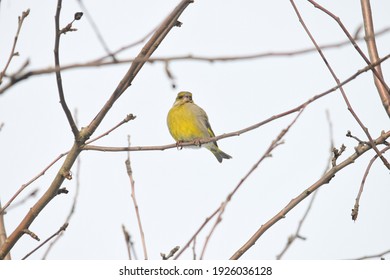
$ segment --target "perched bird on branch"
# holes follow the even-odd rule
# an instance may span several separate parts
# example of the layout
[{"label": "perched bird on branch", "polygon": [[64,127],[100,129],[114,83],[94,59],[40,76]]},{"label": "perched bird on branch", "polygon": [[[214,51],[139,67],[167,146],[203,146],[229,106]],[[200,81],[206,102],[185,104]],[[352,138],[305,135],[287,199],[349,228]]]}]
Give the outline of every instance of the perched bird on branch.
[{"label": "perched bird on branch", "polygon": [[[193,141],[215,137],[215,135],[210,125],[206,112],[194,103],[192,97],[192,93],[187,91],[179,92],[173,105],[173,106],[168,113],[167,119],[167,123],[170,133],[177,143]],[[218,148],[216,141],[203,144],[203,146],[212,152],[220,163],[224,159],[233,158]]]}]

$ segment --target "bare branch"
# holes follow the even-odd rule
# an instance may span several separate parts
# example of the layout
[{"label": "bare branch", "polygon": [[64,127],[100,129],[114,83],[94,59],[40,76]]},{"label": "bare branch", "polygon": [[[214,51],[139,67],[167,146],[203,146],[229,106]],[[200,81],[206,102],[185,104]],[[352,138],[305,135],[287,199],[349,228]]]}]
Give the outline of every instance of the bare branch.
[{"label": "bare branch", "polygon": [[[286,217],[287,214],[301,202],[307,198],[311,194],[319,188],[324,185],[329,183],[332,178],[340,171],[349,165],[353,163],[361,156],[367,151],[371,150],[371,146],[365,145],[358,145],[356,148],[354,153],[342,162],[335,166],[325,173],[325,175],[323,176],[300,194],[294,198],[281,210],[273,217],[259,228],[246,243],[239,248],[231,257],[230,259],[234,260],[238,259],[255,244],[258,239],[269,229],[280,220]],[[386,140],[390,137],[390,130],[381,134],[375,141],[375,145],[384,144]]]},{"label": "bare branch", "polygon": [[33,250],[22,258],[22,260],[24,260],[28,258],[31,255],[38,250],[53,238],[58,235],[65,231],[68,226],[68,223],[65,223],[64,225],[60,227],[60,229],[53,234],[38,246]]},{"label": "bare branch", "polygon": [[223,213],[224,213],[226,206],[231,200],[234,195],[247,179],[253,172],[257,169],[261,162],[270,156],[273,150],[281,144],[282,139],[290,129],[295,123],[302,113],[304,109],[302,108],[290,124],[278,134],[278,135],[272,142],[265,152],[255,164],[248,172],[240,181],[231,193],[229,193],[226,199],[219,208],[219,214],[209,234],[206,238],[206,240],[201,253],[200,259],[203,259],[204,253],[210,238],[219,223],[221,222]]},{"label": "bare branch", "polygon": [[[276,257],[277,260],[281,260],[284,255],[296,239],[306,240],[300,233],[302,226],[308,215],[314,202],[315,198],[318,194],[318,190],[316,191],[315,191],[309,203],[303,216],[300,221],[299,220],[298,226],[294,234],[289,237],[285,246],[281,252]],[[329,128],[330,148],[330,158],[327,162],[326,167],[324,170],[323,174],[325,174],[329,167],[330,162],[332,162],[332,166],[335,166],[336,160],[333,160],[334,156],[332,154],[333,149],[334,145],[333,132],[333,127],[329,112],[330,111],[326,111],[326,115],[328,123]]]},{"label": "bare branch", "polygon": [[[59,94],[60,102],[76,140],[78,140],[79,136],[79,131],[77,127],[70,111],[66,103],[62,83],[61,71],[56,71],[56,80]],[[56,68],[60,68],[59,50],[60,40],[61,34],[66,33],[62,31],[64,30],[60,30],[59,21],[60,23],[60,15],[62,4],[62,0],[58,0],[57,5],[57,9],[55,17],[55,37],[54,56],[55,64]],[[67,25],[71,27],[72,23]]]},{"label": "bare branch", "polygon": [[[6,227],[5,229],[4,214],[2,213],[0,213],[0,247],[4,244],[7,238]],[[11,260],[11,256],[9,252],[4,258],[6,260]],[[0,202],[0,208],[1,206],[1,200]]]},{"label": "bare branch", "polygon": [[[126,161],[125,162],[127,173],[130,181],[131,189],[131,196],[135,210],[136,215],[139,229],[143,248],[144,255],[144,259],[147,260],[148,258],[147,250],[146,245],[145,236],[142,225],[139,211],[139,207],[136,199],[135,190],[135,183],[133,178],[133,174],[131,166],[130,156],[130,152],[128,152],[128,157]],[[128,144],[130,148],[130,136],[128,136]]]},{"label": "bare branch", "polygon": [[[18,190],[12,197],[4,206],[3,208],[0,208],[0,214],[4,212],[7,209],[20,193],[39,178],[43,176],[46,172],[49,169],[57,162],[63,157],[67,155],[70,151],[68,151],[61,154],[39,173],[33,178],[29,181],[21,186]],[[99,136],[86,142],[86,144],[88,144],[96,141],[103,137],[108,135],[113,131],[129,121],[135,119],[135,115],[134,117],[131,113],[125,117],[125,118],[112,128],[105,132]]]},{"label": "bare branch", "polygon": [[[369,0],[361,0],[362,13],[363,17],[366,44],[367,46],[371,62],[376,62],[379,58],[378,52],[375,39],[375,35],[370,2]],[[374,74],[374,82],[376,86],[383,105],[389,117],[390,117],[390,98],[388,86],[387,88],[385,84],[383,84],[380,79],[385,80],[384,79],[380,65],[375,67],[375,69],[381,78],[379,79]]]},{"label": "bare branch", "polygon": [[[73,198],[73,202],[69,212],[65,220],[64,224],[68,225],[70,222],[75,212],[76,207],[78,199],[80,187],[80,175],[81,161],[79,156],[77,159],[76,169],[75,184],[75,193]],[[46,259],[49,253],[54,246],[62,236],[62,232],[61,232],[59,233],[58,233],[55,239],[50,243],[42,257],[42,259]],[[77,113],[75,113],[75,116],[77,116]]]},{"label": "bare branch", "polygon": [[124,225],[122,223],[122,231],[124,235],[125,240],[128,254],[129,260],[132,260],[131,249],[132,246],[131,237],[129,233],[126,229]]},{"label": "bare branch", "polygon": [[[22,13],[22,15],[18,17],[18,25],[16,33],[11,51],[11,52],[5,66],[4,67],[3,71],[0,72],[0,86],[2,83],[3,77],[4,77],[9,66],[11,62],[13,57],[19,55],[19,53],[17,52],[15,52],[16,47],[19,36],[20,31],[25,18],[29,15],[30,11],[30,9],[28,9]],[[1,91],[0,93],[1,95]]]},{"label": "bare branch", "polygon": [[[374,144],[373,140],[367,128],[362,122],[353,109],[348,99],[343,87],[340,82],[337,76],[333,70],[319,46],[307,27],[302,18],[293,0],[290,0],[290,4],[291,3],[305,31],[311,40],[328,69],[334,79],[339,87],[341,93],[346,104],[348,109],[357,122],[364,132],[369,140],[370,144],[371,145],[386,167],[390,170],[390,164]],[[311,3],[318,6],[321,9],[334,18],[335,18],[349,38],[354,44],[355,47],[362,56],[366,61],[368,65],[372,63],[365,58],[365,56],[355,42],[352,37],[345,28],[343,24],[341,23],[340,19],[311,0],[307,0]],[[371,70],[375,73],[375,67]],[[378,76],[377,74],[374,75]]]},{"label": "bare branch", "polygon": [[165,253],[160,253],[160,254],[162,258],[162,260],[169,260],[172,256],[173,258],[174,254],[181,248],[179,246],[175,246],[169,253],[167,256]]},{"label": "bare branch", "polygon": [[[43,195],[29,211],[23,219],[1,247],[0,250],[0,259],[3,259],[20,238],[25,234],[29,227],[43,209],[57,194],[59,189],[64,181],[70,173],[71,168],[82,150],[81,148],[98,127],[103,119],[114,103],[119,97],[130,85],[144,64],[145,63],[133,63],[128,71],[112,95],[97,115],[91,122],[89,126],[81,130],[78,138],[74,143],[61,167],[49,187]],[[142,58],[146,57],[150,57],[171,29],[178,24],[178,18],[188,5],[194,1],[192,0],[182,0],[154,34],[142,50],[138,56]]]},{"label": "bare branch", "polygon": [[[27,71],[24,74],[19,71],[9,76],[10,81],[0,89],[0,94],[4,92],[16,84],[24,80],[33,76],[48,74],[58,71],[63,71],[80,68],[100,67],[118,64],[127,64],[136,61],[152,63],[159,62],[164,63],[176,61],[200,61],[213,63],[214,62],[226,62],[259,59],[270,57],[287,57],[304,54],[316,51],[314,47],[307,48],[289,51],[269,52],[265,52],[250,54],[223,56],[203,56],[188,54],[190,55],[178,56],[159,57],[139,58],[120,59],[112,60],[114,59],[106,60],[111,56],[107,55],[84,63],[74,63],[61,66],[60,68],[52,67]],[[112,52],[113,56],[142,42],[151,35],[148,33],[145,37],[133,43]],[[325,44],[320,46],[321,49],[328,49],[341,47],[350,43],[350,40],[331,44]],[[390,31],[390,28],[386,28],[374,34],[377,36],[384,34]],[[356,40],[360,40],[363,38],[356,38]]]},{"label": "bare branch", "polygon": [[[351,215],[353,221],[356,221],[359,212],[360,200],[364,187],[366,179],[368,175],[373,164],[378,157],[378,155],[375,155],[370,161],[367,167],[363,177],[361,183],[358,194],[355,200],[354,209],[353,207]],[[381,150],[381,153],[385,153],[386,151],[390,149],[390,146],[388,146]]]},{"label": "bare branch", "polygon": [[[390,116],[390,89],[384,80],[381,72],[378,72],[382,69],[378,67],[371,69],[375,77],[375,83],[378,87],[379,83],[381,84],[378,90],[384,106],[388,115]],[[367,64],[368,65],[372,63],[370,61],[361,49],[338,17],[322,6],[312,0],[307,0],[317,8],[325,13],[335,20],[341,28],[348,38],[356,50]],[[373,35],[373,29],[372,18],[370,23],[369,23],[371,15],[368,1],[362,0],[362,8],[365,27],[366,35],[367,39],[367,29],[372,29],[372,33],[369,31]],[[377,52],[375,57],[372,48],[370,51],[370,56],[374,55],[371,60],[375,62],[378,57]],[[390,169],[390,165],[384,164]],[[377,153],[379,151],[375,150]]]},{"label": "bare branch", "polygon": [[363,260],[377,258],[383,259],[384,256],[390,253],[390,250],[387,250],[383,252],[378,254],[363,256],[359,258],[355,259],[358,260]]},{"label": "bare branch", "polygon": [[[240,135],[255,129],[273,121],[299,111],[303,108],[317,100],[335,91],[344,85],[348,83],[363,73],[366,72],[376,65],[374,63],[373,65],[367,66],[359,70],[341,83],[326,91],[312,97],[303,103],[299,105],[294,108],[270,117],[260,122],[234,132],[226,133],[212,138],[180,143],[180,146],[184,147],[202,144],[222,139]],[[113,152],[136,151],[148,151],[163,150],[170,149],[178,147],[176,143],[174,144],[165,145],[159,146],[143,146],[121,147],[110,147],[102,146],[86,145],[81,148],[84,150],[89,150],[107,152]],[[381,59],[379,63],[380,63],[390,58],[390,54]]]},{"label": "bare branch", "polygon": [[114,62],[116,60],[115,56],[110,50],[99,29],[85,5],[83,1],[81,0],[76,1],[78,2],[81,8],[84,12],[88,21],[89,21],[91,26],[99,41],[103,48],[107,54],[107,56],[111,57]]}]

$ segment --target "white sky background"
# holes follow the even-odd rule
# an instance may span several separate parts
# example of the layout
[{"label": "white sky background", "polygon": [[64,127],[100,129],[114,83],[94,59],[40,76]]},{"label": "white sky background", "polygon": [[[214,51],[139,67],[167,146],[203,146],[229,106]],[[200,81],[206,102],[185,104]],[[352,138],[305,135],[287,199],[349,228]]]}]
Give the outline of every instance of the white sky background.
[{"label": "white sky background", "polygon": [[[138,117],[94,144],[108,146],[126,146],[128,133],[133,146],[160,145],[174,143],[166,126],[166,116],[179,89],[193,92],[195,102],[206,110],[214,131],[217,135],[238,130],[295,107],[313,96],[333,87],[335,83],[318,54],[314,52],[304,55],[231,62],[174,61],[170,66],[177,88],[173,90],[162,63],[146,64],[128,89],[115,104],[96,132],[95,137],[108,130],[130,113]],[[138,202],[150,259],[160,259],[160,252],[167,253],[175,246],[183,246],[205,220],[220,204],[265,151],[272,141],[291,121],[294,116],[287,116],[241,136],[219,140],[219,147],[234,158],[219,164],[207,149],[187,149],[131,153]],[[274,150],[272,158],[266,159],[248,179],[227,206],[223,219],[212,236],[205,254],[205,259],[228,259],[262,225],[278,212],[292,199],[320,178],[328,161],[330,140],[326,111],[330,112],[336,148],[344,144],[348,147],[339,162],[353,153],[357,141],[345,137],[347,130],[365,140],[365,135],[346,108],[339,91],[310,105],[285,137],[285,143]],[[335,176],[329,184],[322,187],[300,233],[308,240],[297,240],[285,255],[286,259],[334,259],[353,258],[382,252],[390,248],[388,215],[390,208],[389,172],[379,160],[374,164],[366,182],[357,222],[353,222],[350,215],[366,166],[374,154],[371,150]],[[182,28],[174,28],[152,56],[159,57],[192,54],[210,56],[238,55],[275,51],[291,51],[313,46],[297,18],[289,1],[212,1],[198,0],[187,8],[179,20],[183,23]],[[66,232],[47,257],[51,259],[127,259],[127,252],[121,227],[123,223],[130,232],[139,258],[143,256],[140,238],[124,162],[128,154],[87,151],[81,154],[81,186],[75,213]],[[60,105],[54,74],[31,78],[15,86],[0,97],[0,122],[5,123],[0,133],[0,199],[4,205],[20,186],[30,180],[59,155],[72,147],[73,135]],[[53,64],[55,1],[3,1],[0,7],[0,66],[2,70],[9,54],[17,26],[17,17],[28,8],[32,10],[23,25],[17,48],[20,56],[13,59],[8,73],[12,73],[28,58],[31,62],[28,69],[39,69]],[[83,1],[112,51],[141,38],[159,24],[180,1],[149,1],[90,1]],[[89,68],[62,72],[66,100],[71,110],[77,108],[79,126],[86,126],[98,112],[128,69],[129,65],[117,65],[95,69]],[[388,130],[388,117],[384,111],[370,73],[365,73],[344,87],[353,107],[374,138],[378,137],[381,130]],[[241,259],[274,259],[296,228],[308,204],[308,198],[263,235]],[[78,31],[61,36],[60,56],[62,64],[88,61],[106,54],[87,20],[83,18],[73,24]],[[59,229],[72,206],[76,180],[63,182],[70,194],[56,196],[29,228],[43,240]],[[336,22],[305,1],[295,1],[318,44],[339,42],[347,39]],[[323,51],[340,80],[344,80],[367,65],[351,45]],[[340,18],[352,34],[362,23],[360,1],[318,1]],[[388,15],[390,2],[373,0],[372,5],[376,31],[390,26]],[[5,217],[8,234],[13,231],[37,198],[33,198],[16,209],[10,209]],[[58,163],[20,195],[19,200],[36,188],[43,194],[60,167]],[[13,259],[19,259],[39,244],[28,236],[23,236],[12,250]],[[61,16],[61,27],[65,26],[80,9],[77,1],[64,1]],[[390,35],[386,34],[377,38],[380,57],[390,52]],[[197,239],[196,249],[198,257],[211,227],[213,220]],[[134,57],[142,48],[143,43],[122,54],[120,58]],[[382,65],[385,77],[390,71],[388,61]],[[30,259],[40,259],[44,251],[40,249]],[[189,249],[181,258],[192,259],[192,253]],[[366,52],[364,40],[358,44]],[[76,175],[76,166],[71,170]]]}]

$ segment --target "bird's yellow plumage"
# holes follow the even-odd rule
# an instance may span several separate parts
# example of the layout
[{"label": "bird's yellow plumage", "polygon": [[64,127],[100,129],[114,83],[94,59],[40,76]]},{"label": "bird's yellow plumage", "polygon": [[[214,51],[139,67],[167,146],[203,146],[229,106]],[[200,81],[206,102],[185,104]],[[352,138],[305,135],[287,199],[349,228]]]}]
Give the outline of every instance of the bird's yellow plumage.
[{"label": "bird's yellow plumage", "polygon": [[[214,137],[215,135],[210,126],[206,112],[192,101],[192,93],[185,91],[178,94],[174,104],[168,113],[167,122],[169,130],[173,138],[178,142],[184,142]],[[219,162],[222,162],[223,158],[228,159],[232,157],[219,149],[216,142],[210,142],[203,145],[213,153]]]}]

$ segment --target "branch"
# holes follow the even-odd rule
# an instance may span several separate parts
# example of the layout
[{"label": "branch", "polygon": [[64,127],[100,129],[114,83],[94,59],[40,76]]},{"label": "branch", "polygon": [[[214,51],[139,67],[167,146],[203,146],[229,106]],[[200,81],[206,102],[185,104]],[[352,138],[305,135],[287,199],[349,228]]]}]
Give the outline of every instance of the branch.
[{"label": "branch", "polygon": [[33,250],[22,258],[22,260],[24,260],[28,258],[31,255],[43,246],[53,238],[56,236],[57,236],[63,232],[64,231],[65,231],[68,226],[68,223],[65,223],[64,225],[60,227],[60,229],[53,234],[38,246]]},{"label": "branch", "polygon": [[[371,145],[386,167],[390,170],[390,165],[389,163],[380,152],[374,144],[373,140],[367,128],[362,122],[353,109],[341,84],[337,76],[330,65],[322,51],[319,47],[314,38],[305,24],[293,0],[290,1],[304,29],[316,48],[318,52],[328,69],[334,79],[339,87],[341,93],[346,104],[348,109],[357,122],[364,132],[369,140],[370,144]],[[329,14],[334,18],[336,18],[337,21],[343,29],[352,42],[354,42],[356,46],[355,47],[360,53],[361,51],[352,37],[345,28],[339,19],[328,11],[325,11]],[[308,0],[310,3],[316,3],[312,0]],[[362,53],[362,57],[365,58],[364,53]],[[369,64],[371,64],[370,61],[365,61]],[[371,69],[374,73],[375,68]]]},{"label": "branch", "polygon": [[[4,218],[4,214],[2,213],[0,213],[0,247],[6,242],[7,236],[5,227]],[[6,260],[11,260],[11,256],[9,252],[4,258]],[[0,208],[1,206],[1,200],[0,202]]]},{"label": "branch", "polygon": [[[359,70],[348,78],[342,82],[335,86],[319,94],[312,97],[294,108],[270,117],[262,121],[245,128],[232,132],[223,134],[212,138],[206,139],[202,139],[199,141],[193,141],[180,143],[179,147],[183,147],[192,146],[198,144],[203,144],[222,139],[240,135],[255,129],[273,121],[299,111],[306,106],[331,93],[353,80],[360,75],[368,71],[376,65],[382,63],[386,60],[390,58],[390,53],[375,63],[365,67]],[[174,144],[155,146],[143,146],[121,147],[109,147],[105,146],[85,145],[81,148],[84,150],[88,150],[106,152],[143,151],[151,151],[160,150],[160,151],[168,149],[177,148],[178,146],[176,143]]]},{"label": "branch", "polygon": [[295,123],[302,113],[304,109],[304,107],[296,116],[290,124],[278,134],[278,135],[272,142],[268,148],[260,158],[244,177],[240,181],[231,193],[230,192],[225,201],[223,202],[219,208],[219,214],[209,234],[206,238],[206,240],[201,254],[200,259],[203,259],[204,253],[211,236],[215,230],[215,229],[222,219],[222,216],[225,210],[227,205],[231,200],[234,195],[247,179],[258,167],[265,159],[271,156],[272,151],[282,143],[282,139],[287,133],[290,129]]},{"label": "branch", "polygon": [[[349,165],[353,163],[363,154],[371,149],[371,146],[359,144],[355,149],[355,153],[354,153],[345,160],[337,165],[333,167],[328,171],[322,177],[296,197],[291,200],[284,208],[268,221],[259,228],[247,242],[243,245],[232,255],[230,259],[235,260],[239,259],[246,251],[248,251],[263,234],[281,219],[285,218],[288,213],[311,194],[322,186],[329,183],[332,178],[340,171]],[[386,139],[390,137],[390,130],[381,134],[375,141],[375,145],[384,144]]]},{"label": "branch", "polygon": [[111,57],[114,62],[116,60],[115,56],[110,50],[102,35],[100,31],[85,5],[83,1],[81,0],[76,1],[78,2],[81,8],[84,12],[97,38],[105,51],[109,57]]},{"label": "branch", "polygon": [[[141,221],[141,219],[139,211],[139,207],[136,199],[135,190],[135,182],[134,182],[132,169],[131,167],[130,154],[128,151],[128,157],[126,161],[125,162],[127,173],[130,181],[131,189],[131,196],[135,210],[136,215],[139,229],[143,248],[144,255],[144,259],[147,260],[148,258],[145,237]],[[128,144],[130,147],[130,136],[128,136]]]},{"label": "branch", "polygon": [[[313,195],[309,203],[303,216],[300,221],[299,220],[298,226],[294,234],[289,237],[285,246],[281,252],[276,257],[277,260],[281,260],[284,255],[296,239],[300,239],[304,240],[307,238],[302,237],[300,231],[304,222],[310,211],[318,192],[317,190]],[[333,146],[334,148],[333,125],[330,116],[329,111],[326,111],[326,115],[328,123],[329,128],[330,142],[330,159],[328,159],[326,167],[323,173],[324,174],[325,174],[329,167],[331,162],[332,162],[332,166],[336,166],[336,158],[335,160],[331,159],[334,158],[332,154]]]},{"label": "branch", "polygon": [[356,259],[357,260],[362,260],[376,258],[380,258],[382,259],[384,255],[389,254],[390,252],[390,250],[387,250],[383,252],[378,254],[364,256]]},{"label": "branch", "polygon": [[149,59],[149,58],[157,48],[168,33],[174,26],[180,26],[178,19],[179,17],[189,4],[193,3],[193,0],[182,0],[174,10],[164,21],[149,40],[138,55],[131,65],[129,69],[109,99],[101,110],[87,127],[82,131],[85,138],[89,138],[96,129],[103,119],[114,103],[123,93],[131,84],[135,77],[141,69],[145,63],[145,60]]},{"label": "branch", "polygon": [[[369,0],[361,0],[362,13],[363,17],[366,44],[367,46],[371,62],[376,62],[379,58],[378,52],[375,39],[374,27],[373,23],[372,14],[371,8]],[[380,79],[378,79],[374,74],[374,82],[376,86],[383,105],[389,117],[390,117],[390,99],[389,90],[386,85],[382,83]],[[375,69],[379,75],[382,80],[384,80],[381,67],[379,64]]]},{"label": "branch", "polygon": [[[77,159],[77,163],[75,181],[75,193],[73,198],[73,202],[69,212],[65,220],[64,224],[68,225],[70,222],[75,212],[76,207],[78,199],[80,187],[80,173],[81,161],[79,156]],[[59,233],[56,237],[49,245],[44,253],[42,257],[43,260],[46,259],[49,253],[53,247],[58,241],[61,237],[63,235]]]},{"label": "branch", "polygon": [[[372,69],[372,71],[375,77],[375,83],[378,89],[380,96],[385,107],[387,113],[390,118],[390,109],[389,105],[390,93],[390,89],[384,80],[382,75],[380,66]],[[341,21],[339,17],[336,16],[328,10],[314,1],[312,0],[308,0],[314,7],[319,9],[328,15],[336,21],[348,38],[356,50],[367,64],[368,66],[371,62],[370,61],[358,45]],[[369,33],[373,36],[373,29],[372,18],[370,23],[369,23],[371,16],[370,7],[366,5],[370,3],[363,3],[368,1],[362,0],[362,8],[365,28],[366,34],[366,39],[373,40],[367,37],[367,29],[372,29],[372,34],[370,30]],[[375,62],[378,57],[378,54],[374,55],[373,49],[370,50],[370,45],[369,48],[370,56],[373,55],[372,60]],[[378,87],[380,83],[380,90]],[[372,48],[372,43],[370,43]]]},{"label": "branch", "polygon": [[[21,186],[18,190],[12,197],[4,206],[3,208],[0,208],[0,214],[4,212],[7,209],[20,193],[39,178],[43,176],[46,172],[49,169],[58,161],[63,157],[67,155],[71,151],[68,151],[61,154],[39,173],[33,178],[29,181]],[[105,132],[99,136],[86,142],[86,144],[88,144],[96,141],[103,137],[108,135],[114,130],[118,128],[129,121],[134,119],[136,118],[132,114],[128,114],[125,118],[112,128]]]},{"label": "branch", "polygon": [[[363,177],[361,183],[357,197],[356,197],[354,206],[352,210],[351,216],[353,221],[356,221],[358,216],[359,210],[359,206],[361,196],[363,191],[366,179],[368,175],[373,164],[378,157],[378,155],[375,155],[370,161],[367,167]],[[386,151],[390,149],[390,146],[388,146],[381,150],[381,153],[385,153]]]},{"label": "branch", "polygon": [[[0,259],[3,259],[20,238],[25,234],[29,227],[39,214],[45,207],[57,194],[65,178],[69,178],[70,171],[74,163],[82,150],[81,147],[96,130],[107,113],[119,97],[130,85],[139,71],[142,67],[144,63],[133,63],[128,71],[110,98],[95,118],[91,122],[89,126],[81,130],[78,138],[74,143],[61,167],[49,187],[43,195],[28,212],[0,249]],[[147,43],[138,56],[141,57],[149,57],[156,49],[161,42],[172,28],[177,25],[177,19],[189,4],[194,1],[189,0],[182,0],[174,10],[167,18]]]},{"label": "branch", "polygon": [[[74,63],[62,66],[59,68],[53,67],[49,67],[41,69],[31,70],[21,74],[20,71],[10,76],[9,75],[10,81],[0,89],[0,94],[4,92],[16,84],[33,76],[48,74],[58,71],[65,71],[73,69],[81,68],[100,67],[118,64],[126,64],[134,62],[136,60],[151,63],[159,62],[164,63],[175,61],[200,61],[213,63],[214,62],[223,62],[240,61],[265,58],[270,57],[287,57],[304,54],[316,51],[313,47],[289,51],[269,52],[265,52],[250,54],[223,56],[203,56],[188,54],[190,55],[179,56],[155,57],[146,59],[139,58],[117,59],[106,60],[112,56],[106,55],[101,57],[87,62],[79,63]],[[112,52],[113,56],[144,41],[150,34],[149,32],[147,35],[136,42],[120,48],[116,51]],[[328,49],[341,47],[350,43],[349,39],[348,41],[343,41],[331,44],[325,44],[320,46],[321,49]],[[390,28],[386,28],[374,34],[377,36],[384,34],[390,31]],[[355,40],[361,40],[360,37]]]},{"label": "branch", "polygon": [[[60,100],[61,105],[64,111],[72,131],[75,138],[78,140],[79,136],[79,131],[77,127],[70,111],[66,103],[63,89],[62,82],[61,72],[59,70],[55,72],[56,76],[56,80],[59,94]],[[57,8],[55,18],[55,37],[54,56],[55,64],[56,68],[60,69],[59,50],[60,40],[61,34],[65,33],[64,29],[60,30],[59,22],[60,20],[60,15],[62,4],[62,0],[58,0],[57,4]],[[72,23],[70,23],[68,29],[70,30]]]},{"label": "branch", "polygon": [[[2,83],[3,77],[4,77],[9,66],[13,57],[16,56],[20,55],[19,54],[18,52],[15,52],[16,46],[19,36],[20,31],[25,18],[29,15],[30,11],[30,9],[28,9],[22,13],[22,16],[19,16],[18,19],[18,26],[11,51],[10,55],[4,68],[3,71],[0,72],[0,86]],[[1,91],[0,93],[1,95]]]},{"label": "branch", "polygon": [[[128,254],[129,260],[133,260],[132,259],[131,251],[133,247],[133,243],[132,243],[130,234],[126,229],[124,225],[122,223],[122,232],[123,232],[126,244],[126,246]],[[137,259],[136,257],[135,259]]]}]

